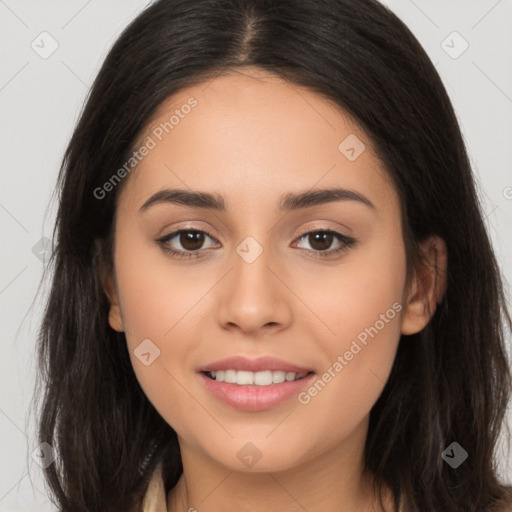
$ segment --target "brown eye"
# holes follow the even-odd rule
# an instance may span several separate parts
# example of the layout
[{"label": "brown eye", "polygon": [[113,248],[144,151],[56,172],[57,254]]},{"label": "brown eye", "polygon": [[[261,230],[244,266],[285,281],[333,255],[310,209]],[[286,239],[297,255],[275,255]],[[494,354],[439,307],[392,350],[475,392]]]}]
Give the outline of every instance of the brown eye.
[{"label": "brown eye", "polygon": [[[327,229],[325,230],[319,230],[307,232],[302,234],[299,240],[305,239],[312,249],[308,252],[313,252],[316,256],[325,257],[334,255],[346,251],[358,242],[354,239],[332,230]],[[328,250],[336,240],[338,243],[339,247],[331,250]]]},{"label": "brown eye", "polygon": [[[180,229],[156,240],[163,250],[178,258],[196,258],[202,256],[202,251],[206,238],[215,239],[203,231],[194,229]],[[173,248],[178,245],[177,249]]]},{"label": "brown eye", "polygon": [[179,235],[179,241],[184,249],[188,250],[193,251],[197,250],[201,248],[204,242],[204,233],[199,231],[181,231]]},{"label": "brown eye", "polygon": [[324,231],[322,232],[319,231],[308,234],[308,240],[312,248],[319,251],[323,251],[329,249],[333,242],[334,238],[333,234],[329,232]]}]

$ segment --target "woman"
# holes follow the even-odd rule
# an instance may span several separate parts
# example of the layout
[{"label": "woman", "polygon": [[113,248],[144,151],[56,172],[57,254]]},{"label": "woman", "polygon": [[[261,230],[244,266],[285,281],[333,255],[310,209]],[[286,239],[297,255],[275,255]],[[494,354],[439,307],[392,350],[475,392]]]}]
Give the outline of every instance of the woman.
[{"label": "woman", "polygon": [[503,320],[510,326],[499,271],[479,209],[472,173],[455,114],[437,72],[413,35],[397,17],[376,1],[159,1],[149,6],[120,36],[101,68],[64,157],[59,179],[60,201],[55,234],[52,287],[40,335],[39,353],[44,394],[39,437],[56,448],[57,460],[45,472],[52,493],[61,511],[211,510],[512,511],[512,489],[499,480],[493,454],[512,387],[504,343]]}]

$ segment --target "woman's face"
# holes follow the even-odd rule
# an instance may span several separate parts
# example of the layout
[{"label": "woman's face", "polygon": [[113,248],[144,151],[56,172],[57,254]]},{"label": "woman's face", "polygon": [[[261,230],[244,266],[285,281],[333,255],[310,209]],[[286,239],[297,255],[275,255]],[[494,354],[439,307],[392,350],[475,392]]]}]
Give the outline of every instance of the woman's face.
[{"label": "woman's face", "polygon": [[[416,330],[405,309],[406,266],[399,199],[366,134],[338,108],[315,93],[260,71],[251,75],[237,73],[221,76],[209,83],[184,89],[163,104],[140,139],[138,167],[129,174],[118,204],[115,227],[115,287],[109,287],[111,300],[110,326],[125,333],[134,371],[147,397],[179,436],[182,454],[187,451],[233,470],[277,471],[307,463],[322,455],[346,453],[364,443],[369,413],[388,379],[401,333]],[[259,370],[236,374],[239,383],[215,382],[200,369],[236,355],[251,361],[266,356],[282,361],[245,367],[238,361],[227,363],[224,370]],[[220,204],[201,206],[199,200],[173,201],[173,190],[213,195]],[[312,373],[294,383],[285,379],[292,365]],[[183,257],[173,256],[167,249],[178,251]],[[256,378],[258,385],[241,385]],[[337,188],[338,194],[318,192]],[[266,377],[276,381],[264,387]],[[168,236],[181,229],[187,232]]]}]

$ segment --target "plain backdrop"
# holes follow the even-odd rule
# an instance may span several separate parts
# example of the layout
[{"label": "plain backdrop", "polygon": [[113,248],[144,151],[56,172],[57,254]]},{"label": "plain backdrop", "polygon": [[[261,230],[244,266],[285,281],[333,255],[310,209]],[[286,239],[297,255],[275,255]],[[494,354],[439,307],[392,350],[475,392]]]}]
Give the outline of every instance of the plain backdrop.
[{"label": "plain backdrop", "polygon": [[[88,90],[107,52],[121,31],[147,4],[147,0],[0,0],[0,100],[1,104],[0,201],[1,250],[0,273],[1,344],[0,371],[1,386],[0,407],[0,511],[54,511],[47,497],[40,467],[30,456],[36,448],[34,415],[29,415],[35,372],[35,339],[42,312],[42,300],[30,308],[39,284],[54,220],[55,206],[50,201],[61,159]],[[407,24],[422,44],[439,72],[457,112],[476,176],[486,220],[506,282],[512,282],[512,87],[512,0],[385,0],[386,4]],[[512,462],[502,455],[499,462],[506,479],[512,482]]]}]

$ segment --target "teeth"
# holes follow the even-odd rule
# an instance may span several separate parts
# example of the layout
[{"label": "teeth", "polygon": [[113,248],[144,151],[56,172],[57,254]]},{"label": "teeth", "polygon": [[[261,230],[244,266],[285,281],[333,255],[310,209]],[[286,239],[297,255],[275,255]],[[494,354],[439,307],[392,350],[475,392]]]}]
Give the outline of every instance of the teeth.
[{"label": "teeth", "polygon": [[300,379],[306,376],[308,372],[299,373],[280,371],[272,371],[268,370],[256,372],[229,369],[209,372],[212,378],[218,382],[222,382],[231,383],[239,385],[247,385],[270,386],[268,385],[283,383],[285,380],[289,382]]},{"label": "teeth", "polygon": [[225,370],[224,373],[224,382],[229,383],[236,383],[237,381],[237,372],[234,370]]},{"label": "teeth", "polygon": [[[273,383],[272,381],[273,373],[270,371],[261,371],[253,374],[254,376],[254,385],[265,386],[271,385]],[[248,372],[251,373],[253,372]]]},{"label": "teeth", "polygon": [[255,376],[254,373],[247,371],[239,371],[234,373],[236,374],[235,382],[240,385],[253,385]]},{"label": "teeth", "polygon": [[[286,379],[286,372],[282,371],[275,371],[273,372],[272,373],[272,382],[275,383],[281,383],[285,381]],[[291,375],[294,375],[294,379],[295,378],[295,374],[292,373]]]}]

